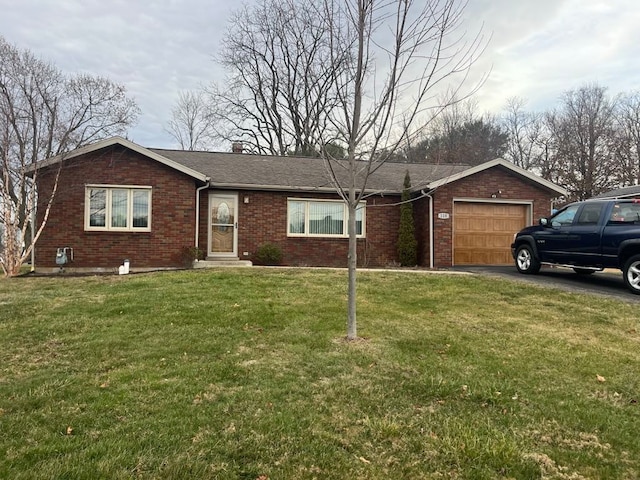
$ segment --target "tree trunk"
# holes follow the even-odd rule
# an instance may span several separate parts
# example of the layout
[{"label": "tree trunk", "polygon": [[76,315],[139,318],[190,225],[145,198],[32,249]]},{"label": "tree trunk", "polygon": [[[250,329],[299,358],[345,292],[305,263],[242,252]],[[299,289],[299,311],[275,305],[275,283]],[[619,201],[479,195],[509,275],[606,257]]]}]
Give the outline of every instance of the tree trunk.
[{"label": "tree trunk", "polygon": [[356,219],[356,213],[357,203],[355,197],[355,188],[349,191],[348,214],[348,226],[349,240],[348,263],[348,306],[347,329],[347,340],[353,340],[357,339],[356,304],[356,284],[357,262],[357,242]]}]

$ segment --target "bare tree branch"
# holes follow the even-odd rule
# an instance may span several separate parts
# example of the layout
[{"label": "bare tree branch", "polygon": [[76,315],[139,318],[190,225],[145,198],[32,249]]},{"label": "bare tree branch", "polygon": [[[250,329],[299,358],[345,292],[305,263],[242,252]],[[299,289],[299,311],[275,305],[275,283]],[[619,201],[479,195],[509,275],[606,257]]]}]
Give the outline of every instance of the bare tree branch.
[{"label": "bare tree branch", "polygon": [[[123,133],[135,120],[139,111],[135,103],[126,97],[124,88],[104,78],[85,75],[70,77],[64,75],[52,65],[37,58],[28,51],[20,51],[0,36],[0,263],[5,275],[17,275],[22,264],[28,257],[48,218],[48,211],[57,189],[57,173],[49,197],[44,198],[45,192],[37,192],[35,188],[38,171],[34,168],[39,161],[106,137]],[[45,209],[39,213],[40,225],[31,225],[38,203]]]},{"label": "bare tree branch", "polygon": [[419,124],[423,114],[431,109],[440,111],[446,106],[430,103],[436,96],[437,90],[443,83],[452,83],[454,95],[445,104],[452,104],[467,98],[477,86],[470,88],[468,94],[463,94],[461,89],[471,68],[487,44],[480,33],[467,43],[465,34],[457,32],[466,3],[454,0],[417,2],[412,0],[393,1],[355,0],[340,2],[325,0],[326,26],[331,45],[350,46],[352,62],[344,69],[333,73],[339,106],[330,112],[330,121],[340,142],[347,145],[347,159],[340,160],[325,154],[324,158],[336,190],[347,204],[349,215],[349,249],[348,260],[349,276],[347,318],[347,339],[357,338],[356,317],[356,280],[357,258],[355,220],[359,202],[365,197],[369,178],[405,143],[419,131]]}]

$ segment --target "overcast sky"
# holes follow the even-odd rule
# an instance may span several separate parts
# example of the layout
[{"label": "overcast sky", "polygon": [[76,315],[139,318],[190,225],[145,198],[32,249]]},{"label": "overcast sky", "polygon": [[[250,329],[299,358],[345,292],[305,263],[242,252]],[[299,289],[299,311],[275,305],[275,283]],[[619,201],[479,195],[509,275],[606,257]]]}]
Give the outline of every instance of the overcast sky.
[{"label": "overcast sky", "polygon": [[[20,49],[26,49],[68,73],[88,73],[104,76],[124,85],[143,111],[138,123],[128,134],[132,140],[146,147],[172,148],[178,146],[164,129],[180,90],[189,90],[223,77],[222,72],[213,60],[231,11],[241,5],[238,0],[0,0],[0,35]],[[491,70],[490,76],[476,97],[481,110],[499,113],[508,97],[517,96],[527,99],[529,110],[547,109],[555,105],[563,92],[592,82],[607,87],[612,94],[640,89],[640,0],[469,0],[467,11],[469,32],[475,32],[482,21],[485,33],[493,35],[489,46],[475,69],[476,74]]]}]

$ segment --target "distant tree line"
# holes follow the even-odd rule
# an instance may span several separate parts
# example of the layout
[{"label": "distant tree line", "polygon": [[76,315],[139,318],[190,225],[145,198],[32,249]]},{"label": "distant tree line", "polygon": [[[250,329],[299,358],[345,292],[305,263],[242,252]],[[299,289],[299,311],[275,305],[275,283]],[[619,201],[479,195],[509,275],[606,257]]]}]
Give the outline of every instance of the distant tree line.
[{"label": "distant tree line", "polygon": [[534,171],[546,179],[568,188],[570,200],[588,198],[611,189],[640,183],[640,91],[625,93],[613,96],[609,95],[606,88],[592,83],[563,93],[557,107],[543,112],[529,112],[525,110],[525,101],[518,99],[510,99],[500,123],[509,136],[505,158],[523,168]]},{"label": "distant tree line", "polygon": [[610,96],[605,87],[591,84],[563,93],[556,107],[542,112],[526,111],[526,101],[517,97],[509,99],[501,115],[479,115],[475,101],[470,100],[451,106],[425,128],[420,138],[395,152],[394,159],[401,162],[442,164],[446,163],[475,165],[500,157],[568,189],[570,200],[586,199],[611,189],[640,183],[640,92]]},{"label": "distant tree line", "polygon": [[[226,83],[209,85],[196,92],[181,92],[167,129],[184,149],[210,149],[241,140],[247,153],[343,157],[348,148],[337,138],[320,137],[317,133],[331,131],[333,114],[343,100],[334,80],[353,66],[353,58],[338,55],[324,34],[321,18],[307,13],[316,9],[307,0],[264,0],[256,6],[241,8],[232,16],[218,61],[227,71]],[[525,99],[509,98],[503,111],[496,114],[480,113],[473,97],[456,98],[457,91],[437,100],[420,124],[410,131],[397,124],[398,135],[387,138],[391,147],[376,145],[378,157],[397,162],[476,165],[500,157],[568,189],[570,200],[588,198],[611,189],[640,183],[640,91],[610,96],[606,87],[594,83],[561,93],[556,106],[542,112],[527,111]]]}]

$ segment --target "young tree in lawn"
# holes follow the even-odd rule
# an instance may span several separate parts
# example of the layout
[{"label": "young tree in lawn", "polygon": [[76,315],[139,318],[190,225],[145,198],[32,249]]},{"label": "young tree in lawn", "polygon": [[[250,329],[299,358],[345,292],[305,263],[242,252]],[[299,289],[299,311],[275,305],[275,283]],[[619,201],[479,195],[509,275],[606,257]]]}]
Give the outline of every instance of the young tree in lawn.
[{"label": "young tree in lawn", "polygon": [[[39,197],[35,187],[38,174],[36,163],[103,138],[122,133],[133,123],[138,113],[138,108],[133,100],[127,98],[123,87],[104,78],[87,75],[66,76],[51,64],[40,60],[27,50],[21,51],[0,36],[0,224],[1,240],[0,263],[5,277],[19,274],[22,263],[28,258],[46,222],[49,208],[57,189],[57,181],[43,199],[44,192]],[[45,209],[38,216],[44,220],[38,225],[32,224],[37,203]]]},{"label": "young tree in lawn", "polygon": [[[470,69],[486,46],[481,32],[469,39],[460,28],[466,4],[465,0],[260,0],[254,6],[241,8],[232,18],[218,61],[227,69],[227,83],[222,86],[214,85],[209,89],[211,111],[220,119],[218,138],[228,141],[241,140],[249,152],[280,155],[319,155],[324,158],[329,179],[347,206],[349,246],[347,339],[357,339],[356,319],[357,213],[366,197],[369,178],[422,128],[448,106],[467,99],[474,89],[461,93]],[[450,92],[443,101],[442,91]]]},{"label": "young tree in lawn", "polygon": [[[347,340],[357,339],[356,298],[357,246],[356,213],[366,196],[369,178],[393,155],[400,145],[426,124],[422,116],[430,107],[440,112],[450,103],[465,100],[469,96],[460,93],[470,69],[486,46],[480,33],[468,41],[460,28],[466,3],[455,0],[401,0],[397,1],[353,0],[339,1],[325,0],[321,15],[325,19],[328,38],[336,61],[343,59],[348,45],[349,68],[334,71],[332,77],[340,104],[330,112],[329,123],[332,129],[317,132],[323,146],[333,139],[347,146],[346,160],[339,160],[323,152],[334,187],[347,206],[349,238]],[[456,84],[444,104],[432,104],[438,90],[447,82]]]}]

